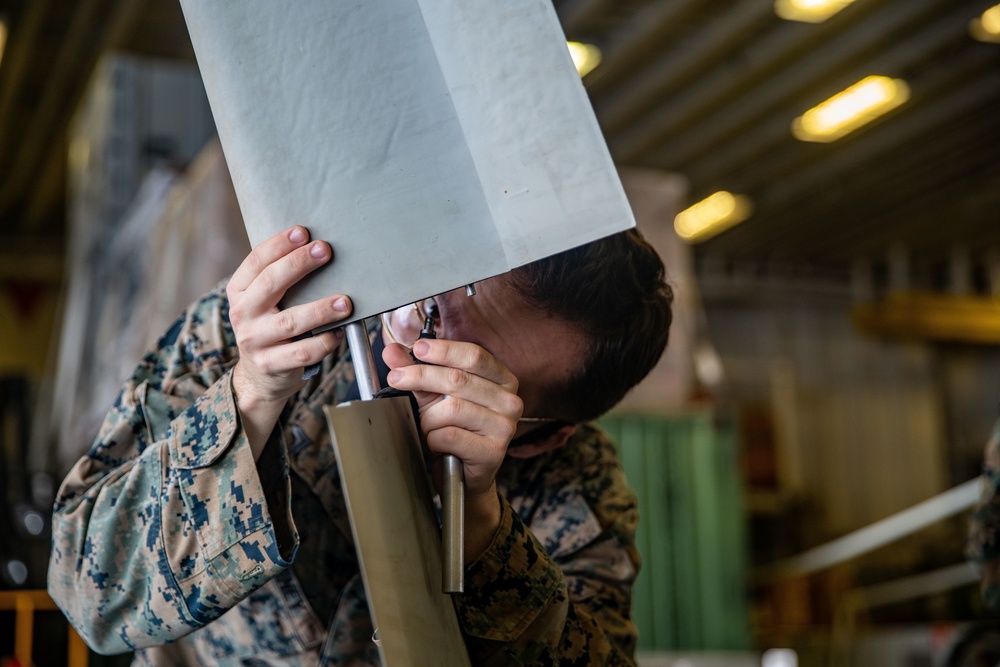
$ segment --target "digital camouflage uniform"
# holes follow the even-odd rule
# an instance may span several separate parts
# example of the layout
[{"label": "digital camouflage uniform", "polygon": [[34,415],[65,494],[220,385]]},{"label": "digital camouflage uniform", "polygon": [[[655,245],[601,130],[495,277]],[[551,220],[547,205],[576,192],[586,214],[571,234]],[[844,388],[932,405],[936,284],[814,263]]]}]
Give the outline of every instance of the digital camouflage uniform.
[{"label": "digital camouflage uniform", "polygon": [[[55,506],[49,592],[90,645],[104,654],[137,649],[137,664],[264,665],[379,664],[332,447],[322,410],[357,391],[346,347],[325,361],[321,372],[290,402],[256,465],[240,423],[230,377],[237,354],[223,285],[192,306],[146,356],[124,386],[92,449],[78,462],[61,487]],[[582,425],[565,447],[536,458],[505,460],[496,480],[504,501],[501,527],[488,550],[465,570],[466,593],[454,599],[473,665],[632,665],[637,631],[630,620],[631,588],[639,562],[633,539],[637,518],[635,499],[625,482],[612,445],[597,428]]]},{"label": "digital camouflage uniform", "polygon": [[985,448],[983,467],[981,497],[971,517],[967,554],[981,569],[981,588],[986,606],[994,610],[1000,610],[1000,421],[994,427],[992,434]]}]

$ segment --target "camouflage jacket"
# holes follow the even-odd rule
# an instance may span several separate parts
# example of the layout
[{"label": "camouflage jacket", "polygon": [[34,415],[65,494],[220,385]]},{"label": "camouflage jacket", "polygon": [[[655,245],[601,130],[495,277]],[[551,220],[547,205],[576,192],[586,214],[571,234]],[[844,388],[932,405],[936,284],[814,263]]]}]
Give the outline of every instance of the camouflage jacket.
[{"label": "camouflage jacket", "polygon": [[994,426],[993,431],[985,447],[983,465],[981,494],[970,520],[968,541],[966,550],[967,556],[981,568],[981,589],[986,606],[993,610],[1000,610],[1000,420]]},{"label": "camouflage jacket", "polygon": [[[346,347],[325,361],[321,372],[290,402],[256,465],[242,429],[231,385],[231,369],[238,357],[223,286],[194,303],[144,358],[127,381],[90,451],[76,464],[60,488],[54,514],[48,590],[81,635],[100,653],[135,651],[137,664],[264,665],[379,664],[373,632],[322,406],[341,402],[356,387]],[[640,561],[633,542],[638,512],[610,442],[597,428],[582,426],[565,447],[533,459],[506,459],[497,478],[504,504],[502,525],[487,552],[465,569],[466,593],[454,600],[473,665],[632,665],[637,632],[630,619],[631,588]]]}]

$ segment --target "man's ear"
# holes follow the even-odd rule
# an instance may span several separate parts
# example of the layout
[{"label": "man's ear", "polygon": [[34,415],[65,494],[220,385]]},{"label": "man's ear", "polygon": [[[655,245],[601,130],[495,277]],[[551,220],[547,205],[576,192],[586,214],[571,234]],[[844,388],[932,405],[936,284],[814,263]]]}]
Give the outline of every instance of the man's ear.
[{"label": "man's ear", "polygon": [[554,450],[564,446],[569,439],[575,432],[577,426],[571,425],[567,425],[560,428],[545,438],[537,442],[531,442],[509,448],[507,452],[508,455],[517,458],[530,458],[546,452]]}]

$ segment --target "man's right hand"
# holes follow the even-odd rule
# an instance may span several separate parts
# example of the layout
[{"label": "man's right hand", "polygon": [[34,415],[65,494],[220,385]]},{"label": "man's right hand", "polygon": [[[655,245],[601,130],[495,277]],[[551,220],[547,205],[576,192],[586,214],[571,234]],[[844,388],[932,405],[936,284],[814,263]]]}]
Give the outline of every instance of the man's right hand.
[{"label": "man's right hand", "polygon": [[258,245],[234,273],[227,286],[231,322],[241,357],[233,370],[233,385],[242,422],[256,457],[260,454],[287,400],[304,385],[302,378],[305,367],[319,362],[335,349],[344,333],[338,329],[297,340],[297,336],[307,333],[319,327],[343,320],[350,314],[352,305],[348,296],[336,295],[281,310],[277,307],[286,291],[309,273],[330,261],[333,251],[327,242],[309,241],[308,230],[298,225],[276,235]]}]

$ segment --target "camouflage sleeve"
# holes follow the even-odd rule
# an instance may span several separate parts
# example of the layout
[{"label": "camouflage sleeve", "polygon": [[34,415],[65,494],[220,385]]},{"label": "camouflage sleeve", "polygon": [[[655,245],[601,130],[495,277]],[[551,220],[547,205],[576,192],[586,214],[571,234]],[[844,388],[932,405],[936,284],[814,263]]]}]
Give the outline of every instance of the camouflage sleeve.
[{"label": "camouflage sleeve", "polygon": [[979,501],[974,510],[970,522],[967,556],[981,568],[981,589],[986,606],[994,610],[1000,610],[1000,421],[994,427],[992,434],[985,448],[982,478],[982,491]]},{"label": "camouflage sleeve", "polygon": [[[571,484],[551,495],[551,501],[533,516],[530,530],[504,499],[501,525],[492,545],[466,571],[466,594],[455,599],[473,665],[633,665],[637,631],[630,618],[631,590],[640,562],[633,540],[638,517],[635,500],[621,477],[599,492],[600,502],[594,503],[594,495]],[[603,485],[621,471],[603,459],[592,463],[605,469],[583,482],[581,486]]]},{"label": "camouflage sleeve", "polygon": [[290,516],[287,463],[276,434],[256,464],[240,424],[230,379],[235,352],[224,293],[216,290],[191,308],[147,355],[125,385],[90,451],[77,463],[60,488],[54,511],[48,586],[50,593],[89,645],[100,653],[113,653],[170,642],[211,621],[288,566],[298,542]]}]

